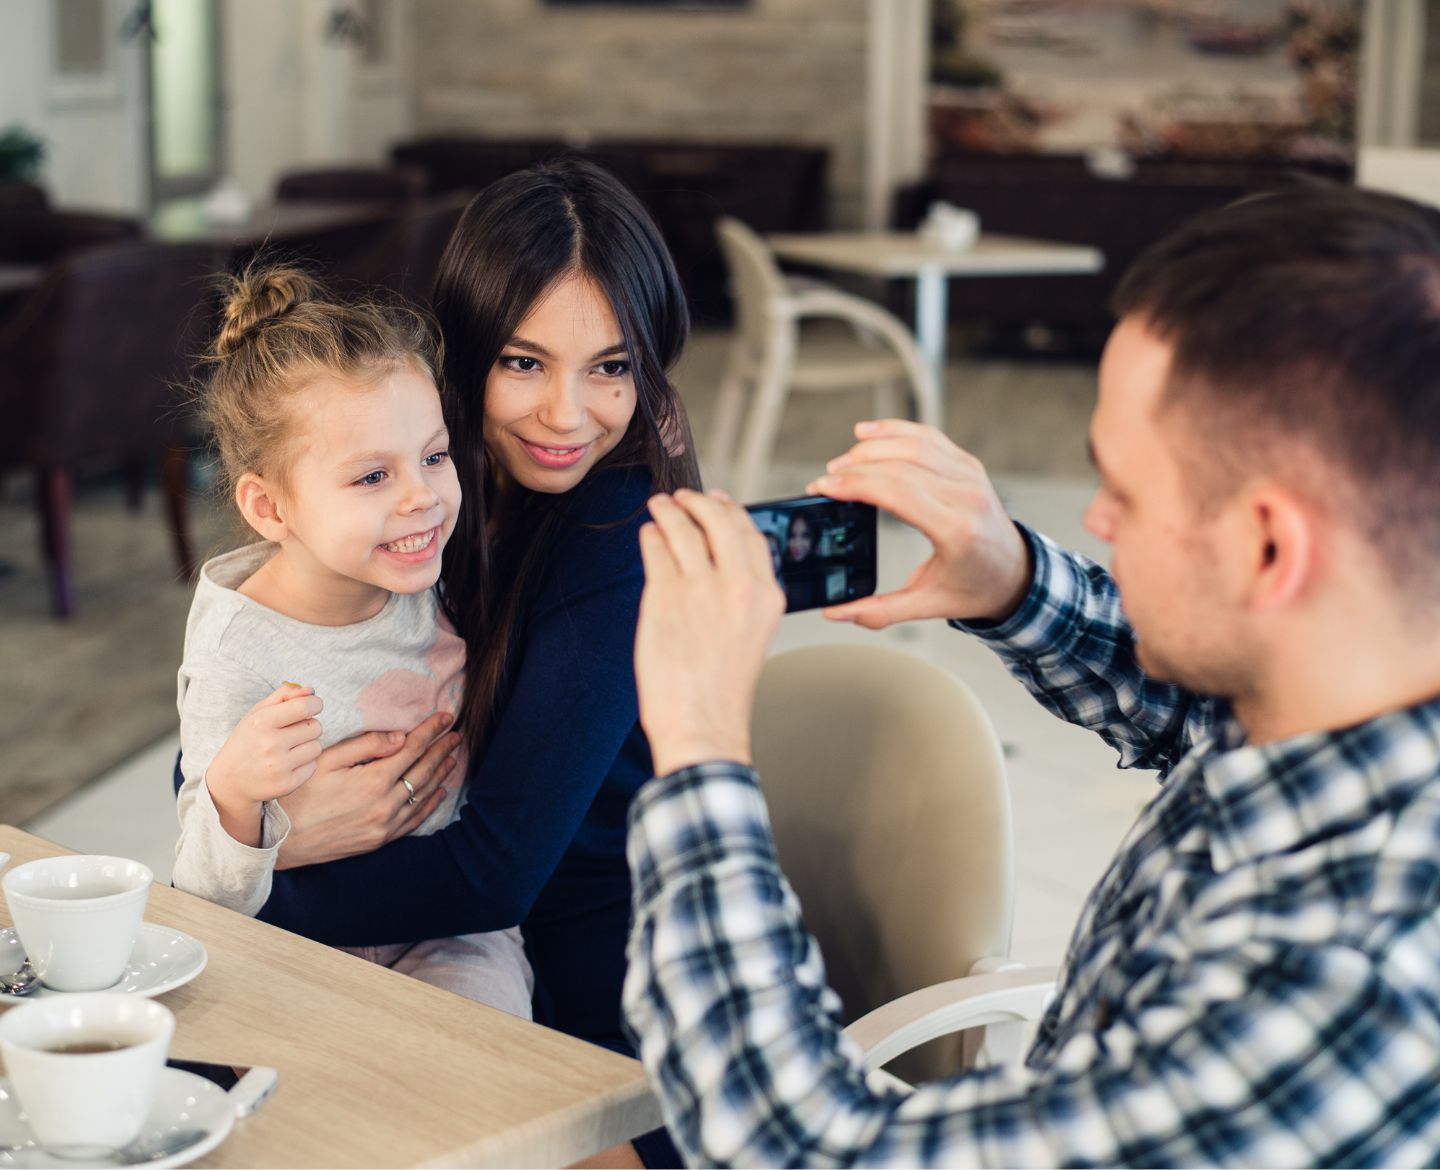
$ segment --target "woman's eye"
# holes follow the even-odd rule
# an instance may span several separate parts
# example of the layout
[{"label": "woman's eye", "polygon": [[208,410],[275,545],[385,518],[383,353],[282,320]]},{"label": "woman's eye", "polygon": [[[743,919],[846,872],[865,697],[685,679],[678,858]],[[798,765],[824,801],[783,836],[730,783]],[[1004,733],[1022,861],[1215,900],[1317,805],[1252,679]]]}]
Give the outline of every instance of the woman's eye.
[{"label": "woman's eye", "polygon": [[383,471],[377,470],[366,474],[358,479],[355,483],[365,486],[375,486],[382,482],[386,473]]},{"label": "woman's eye", "polygon": [[533,357],[522,355],[508,355],[501,358],[501,364],[510,371],[525,373],[532,372],[539,368],[538,360]]},{"label": "woman's eye", "polygon": [[432,453],[426,456],[423,463],[427,467],[435,467],[443,465],[448,459],[448,451],[441,451]]},{"label": "woman's eye", "polygon": [[628,361],[613,360],[602,363],[599,367],[600,371],[607,377],[621,377],[628,373],[631,367]]}]

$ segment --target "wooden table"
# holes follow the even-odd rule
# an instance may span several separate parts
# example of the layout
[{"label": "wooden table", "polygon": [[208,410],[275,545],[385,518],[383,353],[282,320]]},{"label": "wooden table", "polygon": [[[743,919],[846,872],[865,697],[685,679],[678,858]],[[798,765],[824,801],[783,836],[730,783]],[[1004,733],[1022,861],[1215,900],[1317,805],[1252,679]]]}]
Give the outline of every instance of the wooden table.
[{"label": "wooden table", "polygon": [[16,296],[30,292],[40,284],[45,270],[42,266],[4,262],[0,264],[0,297]]},{"label": "wooden table", "polygon": [[0,262],[0,326],[4,326],[14,316],[25,300],[42,282],[45,272],[44,266],[4,262]]},{"label": "wooden table", "polygon": [[916,336],[919,347],[934,371],[943,395],[944,378],[947,284],[951,277],[1014,276],[1094,273],[1103,267],[1104,256],[1097,248],[1023,237],[983,234],[967,249],[946,248],[915,232],[828,232],[772,235],[766,238],[777,257],[820,267],[886,278],[913,277],[916,281]]},{"label": "wooden table", "polygon": [[[209,950],[208,966],[195,980],[159,998],[177,1017],[172,1056],[277,1067],[281,1080],[273,1095],[197,1167],[334,1166],[563,1166],[660,1125],[659,1109],[638,1062],[477,1004],[338,951],[226,910],[159,884],[152,890],[145,918],[192,934]],[[9,826],[0,826],[0,850],[14,854],[12,864],[68,851]],[[0,901],[0,921],[11,924]]]}]

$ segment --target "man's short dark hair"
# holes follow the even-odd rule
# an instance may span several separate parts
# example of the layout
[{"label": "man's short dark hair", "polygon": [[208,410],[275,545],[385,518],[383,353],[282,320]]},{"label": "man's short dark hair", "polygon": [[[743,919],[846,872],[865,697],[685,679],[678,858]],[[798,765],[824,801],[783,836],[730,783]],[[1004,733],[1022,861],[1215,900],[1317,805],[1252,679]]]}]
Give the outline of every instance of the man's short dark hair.
[{"label": "man's short dark hair", "polygon": [[1160,408],[1184,410],[1183,460],[1202,497],[1222,497],[1264,469],[1280,470],[1296,454],[1317,459],[1335,490],[1332,502],[1350,516],[1404,586],[1432,589],[1440,557],[1440,214],[1396,196],[1317,182],[1304,182],[1248,198],[1195,218],[1145,252],[1126,273],[1111,302],[1118,317],[1133,316],[1173,346],[1172,367]]}]

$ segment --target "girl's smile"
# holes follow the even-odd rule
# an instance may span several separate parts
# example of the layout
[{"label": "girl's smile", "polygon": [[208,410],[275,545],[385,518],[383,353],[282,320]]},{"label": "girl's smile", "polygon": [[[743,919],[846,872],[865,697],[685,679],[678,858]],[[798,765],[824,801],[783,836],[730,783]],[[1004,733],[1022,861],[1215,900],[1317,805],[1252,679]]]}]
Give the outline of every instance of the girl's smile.
[{"label": "girl's smile", "polygon": [[387,554],[408,565],[424,563],[438,557],[444,546],[436,539],[441,531],[438,526],[424,532],[406,537],[379,546],[380,551]]}]

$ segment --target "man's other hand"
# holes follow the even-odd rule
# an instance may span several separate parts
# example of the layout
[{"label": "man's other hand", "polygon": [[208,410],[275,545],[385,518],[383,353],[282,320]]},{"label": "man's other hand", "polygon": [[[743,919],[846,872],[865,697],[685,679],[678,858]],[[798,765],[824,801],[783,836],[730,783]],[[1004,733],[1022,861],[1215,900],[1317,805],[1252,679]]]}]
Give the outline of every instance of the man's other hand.
[{"label": "man's other hand", "polygon": [[646,574],[636,639],[635,662],[641,724],[650,743],[657,776],[691,765],[718,758],[751,763],[750,727],[754,694],[769,643],[786,605],[774,575],[769,545],[746,511],[723,494],[680,490],[672,496],[658,495],[650,500],[651,521],[640,529],[640,546]]}]

